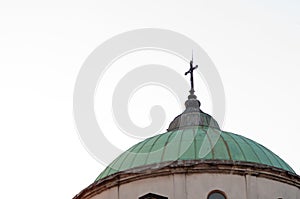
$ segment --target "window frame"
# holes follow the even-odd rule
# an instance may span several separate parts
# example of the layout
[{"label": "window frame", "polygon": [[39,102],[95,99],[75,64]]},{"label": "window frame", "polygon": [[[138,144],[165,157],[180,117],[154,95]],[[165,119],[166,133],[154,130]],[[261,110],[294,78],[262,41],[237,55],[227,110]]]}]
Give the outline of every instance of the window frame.
[{"label": "window frame", "polygon": [[146,199],[150,198],[161,199],[168,199],[168,197],[156,194],[152,193],[148,193],[144,195],[139,197],[138,199]]},{"label": "window frame", "polygon": [[221,194],[224,198],[225,199],[227,199],[227,197],[224,191],[218,190],[213,190],[209,192],[207,196],[207,199],[209,199],[209,198],[212,194],[217,193]]}]

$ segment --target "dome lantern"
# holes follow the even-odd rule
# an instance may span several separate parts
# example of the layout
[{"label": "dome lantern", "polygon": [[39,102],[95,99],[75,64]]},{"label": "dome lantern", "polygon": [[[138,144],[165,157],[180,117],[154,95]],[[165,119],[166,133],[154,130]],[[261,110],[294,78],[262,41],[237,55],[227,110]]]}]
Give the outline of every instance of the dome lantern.
[{"label": "dome lantern", "polygon": [[190,67],[189,71],[186,72],[185,75],[190,74],[190,80],[191,84],[190,95],[189,94],[188,99],[185,103],[186,108],[184,112],[176,117],[170,124],[168,129],[166,130],[169,131],[176,130],[188,127],[195,126],[204,126],[219,129],[220,131],[220,128],[216,120],[211,116],[200,109],[201,104],[199,100],[197,100],[197,96],[193,93],[195,93],[194,86],[193,71],[198,68],[197,64],[194,68],[193,63],[193,57],[190,63]]}]

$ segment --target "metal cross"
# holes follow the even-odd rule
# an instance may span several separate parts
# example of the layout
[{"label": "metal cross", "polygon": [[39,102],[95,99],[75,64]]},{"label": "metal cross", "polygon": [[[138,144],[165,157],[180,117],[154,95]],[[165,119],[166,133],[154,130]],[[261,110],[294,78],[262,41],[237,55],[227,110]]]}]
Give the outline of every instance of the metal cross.
[{"label": "metal cross", "polygon": [[191,87],[191,91],[194,92],[194,83],[193,76],[193,72],[197,67],[198,69],[198,65],[197,64],[194,68],[193,65],[193,58],[190,62],[190,67],[189,71],[185,72],[185,76],[186,75],[190,73],[191,77],[190,75]]}]

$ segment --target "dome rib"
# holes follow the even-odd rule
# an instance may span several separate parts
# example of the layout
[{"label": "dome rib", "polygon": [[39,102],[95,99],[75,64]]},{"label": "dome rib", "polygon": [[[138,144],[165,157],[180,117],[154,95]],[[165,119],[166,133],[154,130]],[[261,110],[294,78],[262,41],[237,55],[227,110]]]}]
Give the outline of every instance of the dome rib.
[{"label": "dome rib", "polygon": [[181,157],[184,153],[181,153],[181,150],[183,142],[182,141],[183,135],[187,135],[185,133],[181,133],[180,137],[180,141],[178,145],[180,146],[178,146],[177,159],[180,159]]},{"label": "dome rib", "polygon": [[239,137],[251,148],[251,149],[253,153],[257,158],[258,162],[262,162],[261,161],[257,153],[256,154],[256,150],[254,150],[252,145],[249,143],[247,139],[242,136]]},{"label": "dome rib", "polygon": [[[163,137],[163,135],[159,136],[157,136],[157,137],[151,146],[150,150],[151,152],[154,147],[156,143],[159,139]],[[147,164],[148,159],[151,153],[147,153],[147,158],[146,156],[144,164]]]},{"label": "dome rib", "polygon": [[221,137],[224,144],[227,150],[226,150],[230,159],[231,161],[232,159],[232,157],[230,152],[229,147],[227,143],[226,141],[225,143],[225,140],[222,134],[221,134],[220,138]]},{"label": "dome rib", "polygon": [[[207,139],[210,144],[209,147],[210,145],[210,149],[209,149],[211,153],[212,157],[213,160],[215,158],[215,154],[214,149],[211,138],[210,138],[209,134],[205,134],[207,135],[205,137],[207,137]],[[209,154],[208,152],[207,156]],[[205,138],[204,139],[203,141],[205,140]],[[202,145],[203,143],[202,141]]]},{"label": "dome rib", "polygon": [[196,154],[197,148],[196,143],[197,145],[196,137],[197,133],[196,135],[195,129],[193,129],[193,133],[194,141],[193,139],[194,146],[193,144],[194,148],[194,157],[196,160],[197,156],[197,152]]},{"label": "dome rib", "polygon": [[193,129],[188,129],[190,130],[186,131],[181,135],[183,135],[183,139],[182,137],[179,153],[179,159],[182,160],[188,160],[192,157],[196,158],[195,143],[195,134]]},{"label": "dome rib", "polygon": [[274,153],[268,149],[263,146],[261,147],[264,147],[274,158],[275,156],[275,160],[279,163],[281,167],[285,168],[285,170],[293,170],[289,165],[278,156]]},{"label": "dome rib", "polygon": [[[232,157],[232,159],[233,161],[238,160],[242,160],[246,161],[246,157],[242,149],[238,143],[232,135],[228,133],[223,133],[222,135],[224,136],[225,135],[231,138],[235,144],[236,145],[229,145],[232,146],[236,146],[236,148],[238,148],[241,155],[242,153],[243,159],[239,158],[241,159],[236,159]],[[235,155],[239,155],[239,153],[234,153]]]},{"label": "dome rib", "polygon": [[163,150],[161,157],[160,163],[161,162],[163,162],[166,149],[170,139],[172,137],[173,133],[169,132],[165,134],[169,134],[167,140],[164,145]]},{"label": "dome rib", "polygon": [[[174,137],[172,134],[171,139],[169,142],[166,146],[165,153],[163,159],[163,161],[161,162],[168,161],[173,161],[178,159],[177,154],[178,154],[177,150],[178,152],[178,148],[179,140],[178,142],[179,137],[178,136],[182,137],[181,136],[180,134],[184,131],[183,130],[179,130],[174,132]],[[174,152],[175,150],[176,152],[176,153]]]},{"label": "dome rib", "polygon": [[270,155],[267,157],[272,157],[272,161],[273,159],[272,164],[275,165],[277,167],[282,167],[282,166],[278,160],[276,155],[275,157],[274,154],[274,153],[268,149],[263,146],[266,150],[264,151]]},{"label": "dome rib", "polygon": [[[137,165],[134,164],[136,160],[136,158],[142,158],[142,155],[143,157],[145,153],[140,151],[143,151],[141,150],[145,151],[146,149],[143,147],[147,145],[149,141],[155,142],[154,141],[156,140],[152,139],[147,139],[146,142],[143,143],[136,153],[136,154],[134,153],[130,154],[134,156],[132,160],[130,161],[129,168],[135,167],[140,165],[137,164]],[[150,148],[152,145],[154,144],[150,145]],[[153,137],[154,138],[157,136]],[[138,154],[140,155],[137,155]]]},{"label": "dome rib", "polygon": [[264,150],[262,150],[261,145],[255,142],[253,143],[255,144],[257,148],[259,148],[262,153],[264,154],[269,163],[269,164],[273,164],[272,163],[270,159]]}]

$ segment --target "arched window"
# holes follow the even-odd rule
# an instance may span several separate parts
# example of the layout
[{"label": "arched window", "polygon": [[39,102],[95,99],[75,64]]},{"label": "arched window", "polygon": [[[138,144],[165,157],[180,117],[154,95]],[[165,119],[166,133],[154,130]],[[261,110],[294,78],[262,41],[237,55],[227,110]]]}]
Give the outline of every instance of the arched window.
[{"label": "arched window", "polygon": [[153,193],[149,193],[145,195],[144,195],[138,198],[141,199],[169,199],[167,197],[159,195]]},{"label": "arched window", "polygon": [[207,199],[226,199],[226,196],[225,196],[224,192],[217,190],[215,190],[209,193]]}]

